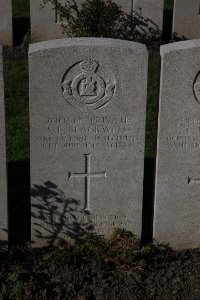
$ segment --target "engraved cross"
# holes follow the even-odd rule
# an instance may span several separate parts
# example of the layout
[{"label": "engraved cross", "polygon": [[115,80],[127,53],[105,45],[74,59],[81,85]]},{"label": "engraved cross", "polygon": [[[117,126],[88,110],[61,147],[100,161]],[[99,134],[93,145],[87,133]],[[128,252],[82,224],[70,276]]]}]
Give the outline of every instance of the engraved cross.
[{"label": "engraved cross", "polygon": [[90,197],[91,179],[92,177],[97,178],[102,178],[102,177],[106,179],[106,171],[97,173],[98,172],[91,172],[91,154],[85,154],[85,173],[73,173],[69,172],[69,179],[72,178],[85,178],[85,201],[84,210],[90,210]]}]

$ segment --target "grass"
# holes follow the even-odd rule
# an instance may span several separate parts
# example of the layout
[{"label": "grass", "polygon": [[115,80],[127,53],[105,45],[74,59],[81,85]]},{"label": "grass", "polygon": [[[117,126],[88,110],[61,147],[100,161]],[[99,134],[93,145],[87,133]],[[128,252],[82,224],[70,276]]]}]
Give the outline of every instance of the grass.
[{"label": "grass", "polygon": [[13,17],[28,17],[30,16],[30,12],[29,5],[30,0],[12,0],[12,7],[13,13]]},{"label": "grass", "polygon": [[23,283],[20,279],[20,274],[17,272],[12,272],[14,273],[10,273],[6,279],[5,283],[3,283],[1,287],[1,291],[2,295],[6,297],[6,299],[10,299],[21,300],[23,296]]},{"label": "grass", "polygon": [[[171,253],[169,248],[150,245],[142,246],[136,236],[126,230],[120,229],[115,229],[109,239],[93,234],[89,234],[83,239],[77,241],[72,245],[66,242],[60,242],[58,245],[41,250],[35,250],[28,248],[14,248],[12,254],[8,254],[8,259],[6,262],[5,271],[0,273],[0,295],[5,299],[19,300],[24,299],[54,299],[56,289],[60,290],[59,283],[69,279],[69,283],[73,288],[73,284],[78,291],[81,287],[82,281],[77,280],[80,275],[87,284],[88,280],[93,287],[94,282],[98,281],[96,275],[103,279],[106,276],[113,278],[111,274],[121,274],[127,276],[129,271],[133,275],[139,275],[146,271],[151,262],[154,257],[160,258],[167,254]],[[43,294],[44,289],[51,292]],[[67,299],[66,297],[56,298],[57,299]],[[84,298],[71,297],[74,299],[82,299]],[[137,276],[132,279],[137,281]],[[37,294],[40,290],[42,293]],[[73,271],[73,278],[71,275]],[[51,293],[52,297],[49,297]]]},{"label": "grass", "polygon": [[7,142],[7,153],[8,161],[17,161],[27,159],[29,159],[29,124],[28,101],[28,67],[26,59],[20,59],[14,60],[6,60],[4,64],[4,68],[5,94],[6,118]]},{"label": "grass", "polygon": [[145,157],[150,159],[154,157],[155,155],[156,138],[157,124],[157,114],[158,106],[159,94],[160,72],[160,62],[158,58],[153,58],[153,59],[149,61],[148,76],[148,91],[147,110],[146,131],[146,142]]},{"label": "grass", "polygon": [[103,236],[99,236],[95,234],[88,234],[87,237],[75,243],[75,245],[71,245],[65,242],[55,247],[49,252],[43,256],[43,260],[54,264],[59,265],[71,264],[79,266],[84,263],[90,263],[91,261],[95,264],[97,268],[103,269],[111,265],[119,266],[119,265],[142,270],[145,264],[144,259],[145,256],[153,251],[154,247],[147,246],[141,247],[140,242],[134,234],[123,229],[114,229],[112,236],[108,239],[104,238]]},{"label": "grass", "polygon": [[172,10],[173,8],[173,6],[174,0],[165,0],[164,4],[164,8],[167,9]]}]

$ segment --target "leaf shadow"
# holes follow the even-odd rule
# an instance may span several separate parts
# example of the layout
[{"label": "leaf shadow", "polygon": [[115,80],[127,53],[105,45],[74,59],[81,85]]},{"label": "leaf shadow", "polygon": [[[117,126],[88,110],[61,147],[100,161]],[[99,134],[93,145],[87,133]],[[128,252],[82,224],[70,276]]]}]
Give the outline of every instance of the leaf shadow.
[{"label": "leaf shadow", "polygon": [[142,10],[141,8],[139,11],[133,11],[129,14],[125,14],[122,16],[118,26],[117,31],[118,38],[137,41],[146,43],[147,45],[155,42],[156,41],[160,41],[162,36],[162,31],[160,30],[158,25],[149,18],[144,17]]},{"label": "leaf shadow", "polygon": [[46,181],[43,185],[34,185],[31,189],[32,204],[31,206],[32,230],[33,244],[41,243],[48,246],[52,246],[59,241],[73,240],[78,239],[83,237],[94,229],[92,223],[89,211],[83,210],[80,204],[80,200],[78,200],[71,198],[67,198],[65,194],[57,185],[50,181]]}]

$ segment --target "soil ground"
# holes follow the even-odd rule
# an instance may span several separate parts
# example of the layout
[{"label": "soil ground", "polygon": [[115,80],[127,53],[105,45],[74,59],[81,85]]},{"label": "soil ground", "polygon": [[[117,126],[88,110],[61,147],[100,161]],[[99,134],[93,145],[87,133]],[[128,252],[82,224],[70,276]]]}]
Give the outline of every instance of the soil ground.
[{"label": "soil ground", "polygon": [[135,264],[116,264],[109,261],[99,262],[91,257],[90,261],[84,260],[79,261],[79,257],[73,257],[73,261],[67,263],[63,261],[58,263],[53,259],[47,259],[52,250],[51,248],[32,250],[15,249],[0,258],[0,271],[1,299],[25,299],[29,300],[33,299],[42,300],[49,299],[72,300],[114,299],[112,300],[137,299],[191,299],[200,299],[200,249],[181,251],[183,252],[175,252],[168,248],[159,246],[160,247],[154,247],[146,254],[144,252],[137,256]]}]

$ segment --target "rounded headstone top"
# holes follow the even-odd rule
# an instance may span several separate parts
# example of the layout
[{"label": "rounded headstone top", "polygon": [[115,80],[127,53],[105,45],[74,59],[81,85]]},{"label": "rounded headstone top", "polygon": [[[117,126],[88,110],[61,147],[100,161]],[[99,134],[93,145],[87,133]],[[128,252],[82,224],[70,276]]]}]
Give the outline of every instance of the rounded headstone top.
[{"label": "rounded headstone top", "polygon": [[168,44],[161,46],[160,51],[160,55],[162,56],[170,52],[174,51],[185,50],[195,48],[200,48],[200,39],[196,39],[194,40],[190,40],[178,42]]},{"label": "rounded headstone top", "polygon": [[29,48],[29,54],[39,51],[58,48],[73,47],[77,46],[96,47],[112,47],[129,49],[140,52],[144,52],[148,53],[148,51],[145,45],[140,43],[135,42],[116,39],[106,38],[95,38],[89,37],[91,38],[68,38],[52,40],[36,43],[30,45]]}]

